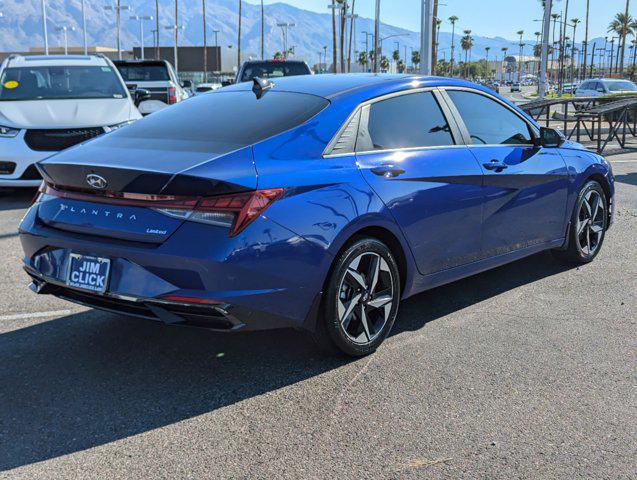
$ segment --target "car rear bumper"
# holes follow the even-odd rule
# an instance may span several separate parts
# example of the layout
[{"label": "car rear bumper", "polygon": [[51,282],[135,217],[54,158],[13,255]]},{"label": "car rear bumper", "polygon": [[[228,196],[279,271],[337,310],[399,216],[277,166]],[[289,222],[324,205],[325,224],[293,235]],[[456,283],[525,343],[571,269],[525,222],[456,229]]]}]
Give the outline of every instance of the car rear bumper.
[{"label": "car rear bumper", "polygon": [[[146,244],[68,232],[44,225],[37,218],[37,204],[26,215],[20,228],[20,239],[25,253],[24,268],[33,281],[31,289],[42,294],[49,294],[95,308],[180,325],[193,325],[226,331],[253,330],[290,327],[311,329],[313,308],[324,279],[327,251],[266,218],[260,218],[237,237],[228,237],[226,230],[187,221],[163,244]],[[111,259],[111,273],[107,291],[103,294],[82,291],[66,285],[70,253],[98,256]],[[167,301],[164,297],[178,297],[201,300],[208,303]]]}]

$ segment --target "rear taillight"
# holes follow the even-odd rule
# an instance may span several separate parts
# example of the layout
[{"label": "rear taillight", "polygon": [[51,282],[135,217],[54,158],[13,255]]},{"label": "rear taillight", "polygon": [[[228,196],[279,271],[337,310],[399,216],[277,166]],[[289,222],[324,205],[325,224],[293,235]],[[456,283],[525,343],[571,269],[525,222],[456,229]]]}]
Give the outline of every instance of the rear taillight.
[{"label": "rear taillight", "polygon": [[283,188],[276,188],[272,189],[266,189],[243,193],[213,197],[205,197],[199,200],[194,209],[185,208],[181,205],[177,205],[163,208],[156,208],[157,211],[176,218],[230,228],[229,236],[234,236],[241,232],[253,221],[271,204],[283,194]]},{"label": "rear taillight", "polygon": [[169,87],[168,90],[168,104],[171,105],[175,104],[177,102],[176,93],[176,88],[174,87]]}]

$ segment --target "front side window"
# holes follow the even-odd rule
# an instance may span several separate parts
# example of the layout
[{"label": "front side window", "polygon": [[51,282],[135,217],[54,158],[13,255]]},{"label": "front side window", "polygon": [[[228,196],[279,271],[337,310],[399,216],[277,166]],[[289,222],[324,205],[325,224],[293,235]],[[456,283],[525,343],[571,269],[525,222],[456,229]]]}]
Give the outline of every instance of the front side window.
[{"label": "front side window", "polygon": [[498,144],[532,144],[532,139],[528,124],[513,112],[499,103],[483,95],[459,90],[448,90],[447,92],[462,117],[474,145],[485,144],[491,145]]},{"label": "front side window", "polygon": [[381,150],[450,145],[454,143],[450,128],[436,100],[431,92],[418,92],[420,93],[407,94],[372,103],[369,109],[369,118],[367,126],[370,142],[370,148],[374,150]]},{"label": "front side window", "polygon": [[106,66],[41,66],[39,67],[18,67],[5,69],[0,77],[0,101],[40,100],[63,99],[114,98],[126,98],[126,92],[119,78],[112,67]]}]

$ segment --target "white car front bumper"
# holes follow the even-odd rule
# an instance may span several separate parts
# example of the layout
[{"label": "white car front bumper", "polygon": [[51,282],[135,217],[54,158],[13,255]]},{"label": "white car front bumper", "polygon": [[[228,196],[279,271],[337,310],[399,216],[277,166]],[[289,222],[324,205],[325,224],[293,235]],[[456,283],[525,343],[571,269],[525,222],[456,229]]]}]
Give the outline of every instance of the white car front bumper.
[{"label": "white car front bumper", "polygon": [[[27,170],[31,165],[58,152],[52,151],[35,151],[29,148],[25,142],[24,137],[26,130],[22,129],[16,137],[0,137],[0,167],[0,183],[0,187],[36,187],[40,185],[42,180],[37,178],[33,179],[30,173],[33,169]],[[7,171],[7,166],[10,171],[13,167],[12,173],[1,173]],[[6,165],[5,161],[16,166]]]}]

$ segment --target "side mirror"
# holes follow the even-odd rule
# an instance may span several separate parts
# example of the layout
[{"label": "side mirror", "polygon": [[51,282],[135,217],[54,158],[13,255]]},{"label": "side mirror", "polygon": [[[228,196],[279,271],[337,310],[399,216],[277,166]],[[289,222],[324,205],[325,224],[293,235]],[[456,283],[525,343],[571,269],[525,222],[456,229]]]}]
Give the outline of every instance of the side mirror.
[{"label": "side mirror", "polygon": [[149,100],[151,97],[151,92],[148,90],[139,88],[134,91],[134,103],[136,107],[139,107],[140,103],[144,101]]},{"label": "side mirror", "polygon": [[181,82],[181,86],[184,88],[190,89],[192,86],[192,82],[189,80],[184,80]]},{"label": "side mirror", "polygon": [[234,84],[236,82],[233,80],[225,80],[221,82],[222,87],[224,87],[229,86]]},{"label": "side mirror", "polygon": [[545,127],[540,127],[540,145],[545,148],[557,148],[561,146],[566,140],[564,135],[559,130]]}]

